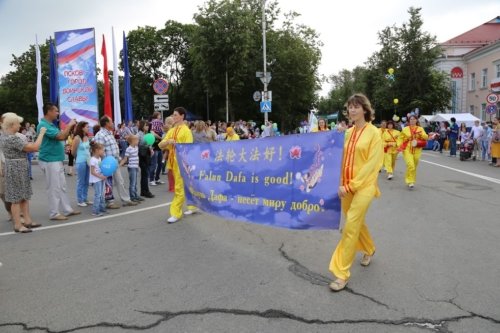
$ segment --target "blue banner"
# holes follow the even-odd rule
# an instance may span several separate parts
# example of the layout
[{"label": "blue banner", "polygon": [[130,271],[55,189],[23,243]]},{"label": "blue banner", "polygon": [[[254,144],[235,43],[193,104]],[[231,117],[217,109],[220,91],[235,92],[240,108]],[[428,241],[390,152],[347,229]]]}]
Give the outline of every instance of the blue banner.
[{"label": "blue banner", "polygon": [[95,35],[93,28],[57,32],[55,34],[56,48],[57,54],[59,93],[60,125],[62,129],[73,119],[80,121],[87,121],[91,127],[97,123],[98,117],[97,81],[96,72]]},{"label": "blue banner", "polygon": [[177,158],[184,182],[187,201],[208,213],[231,219],[277,227],[295,229],[338,229],[341,215],[340,201],[337,192],[339,185],[343,150],[344,134],[336,131],[321,132],[261,139],[199,144],[177,144]]}]

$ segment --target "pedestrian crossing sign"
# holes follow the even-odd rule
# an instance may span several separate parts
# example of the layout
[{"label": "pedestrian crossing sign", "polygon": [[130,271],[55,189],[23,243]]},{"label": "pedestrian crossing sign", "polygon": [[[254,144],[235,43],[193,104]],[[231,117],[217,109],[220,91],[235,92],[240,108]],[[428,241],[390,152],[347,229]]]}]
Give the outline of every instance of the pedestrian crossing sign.
[{"label": "pedestrian crossing sign", "polygon": [[271,105],[271,101],[264,101],[260,102],[260,110],[262,113],[271,112],[272,108]]}]

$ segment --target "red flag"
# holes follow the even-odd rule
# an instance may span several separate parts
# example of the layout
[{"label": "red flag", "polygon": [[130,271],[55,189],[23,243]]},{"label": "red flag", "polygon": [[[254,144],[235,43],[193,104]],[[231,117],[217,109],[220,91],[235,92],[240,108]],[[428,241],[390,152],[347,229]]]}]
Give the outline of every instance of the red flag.
[{"label": "red flag", "polygon": [[113,119],[112,112],[111,104],[110,91],[110,87],[108,71],[106,47],[104,33],[103,35],[103,40],[101,52],[104,62],[103,66],[104,92],[104,114],[112,119]]}]

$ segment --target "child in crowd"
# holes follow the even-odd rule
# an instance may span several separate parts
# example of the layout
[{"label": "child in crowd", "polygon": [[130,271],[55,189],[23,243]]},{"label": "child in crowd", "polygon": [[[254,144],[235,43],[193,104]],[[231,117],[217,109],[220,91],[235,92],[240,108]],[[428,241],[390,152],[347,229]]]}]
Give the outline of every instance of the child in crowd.
[{"label": "child in crowd", "polygon": [[91,152],[90,167],[90,171],[89,182],[94,188],[94,199],[92,211],[92,216],[102,216],[106,211],[105,198],[104,200],[105,182],[107,177],[102,174],[100,168],[101,159],[104,155],[104,147],[102,144],[92,141],[90,145]]},{"label": "child in crowd", "polygon": [[137,179],[139,167],[139,150],[138,146],[139,140],[138,136],[134,135],[128,135],[127,141],[129,145],[125,151],[124,158],[121,160],[120,165],[121,166],[128,162],[129,184],[129,192],[131,200],[135,202],[140,202],[144,200],[137,193]]}]

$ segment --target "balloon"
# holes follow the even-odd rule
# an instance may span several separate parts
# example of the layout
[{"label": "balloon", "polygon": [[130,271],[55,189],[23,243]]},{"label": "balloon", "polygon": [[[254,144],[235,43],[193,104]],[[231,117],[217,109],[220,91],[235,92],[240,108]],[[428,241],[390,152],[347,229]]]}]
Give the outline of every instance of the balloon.
[{"label": "balloon", "polygon": [[113,173],[117,170],[118,166],[118,163],[116,159],[112,156],[106,156],[102,161],[100,166],[101,172],[104,176],[108,177],[113,175]]},{"label": "balloon", "polygon": [[389,68],[388,71],[388,73],[392,75],[394,73],[394,69],[393,68]]},{"label": "balloon", "polygon": [[394,122],[398,122],[400,118],[398,118],[400,117],[395,114],[392,119]]},{"label": "balloon", "polygon": [[278,129],[277,123],[273,123],[273,125],[272,126],[275,131]]},{"label": "balloon", "polygon": [[153,134],[152,133],[148,133],[144,135],[144,140],[147,145],[151,145],[154,144],[155,140],[155,138]]},{"label": "balloon", "polygon": [[399,101],[396,97],[393,101],[394,104],[398,104],[399,102]]},{"label": "balloon", "polygon": [[261,125],[261,130],[264,130],[265,129],[265,125]]}]

